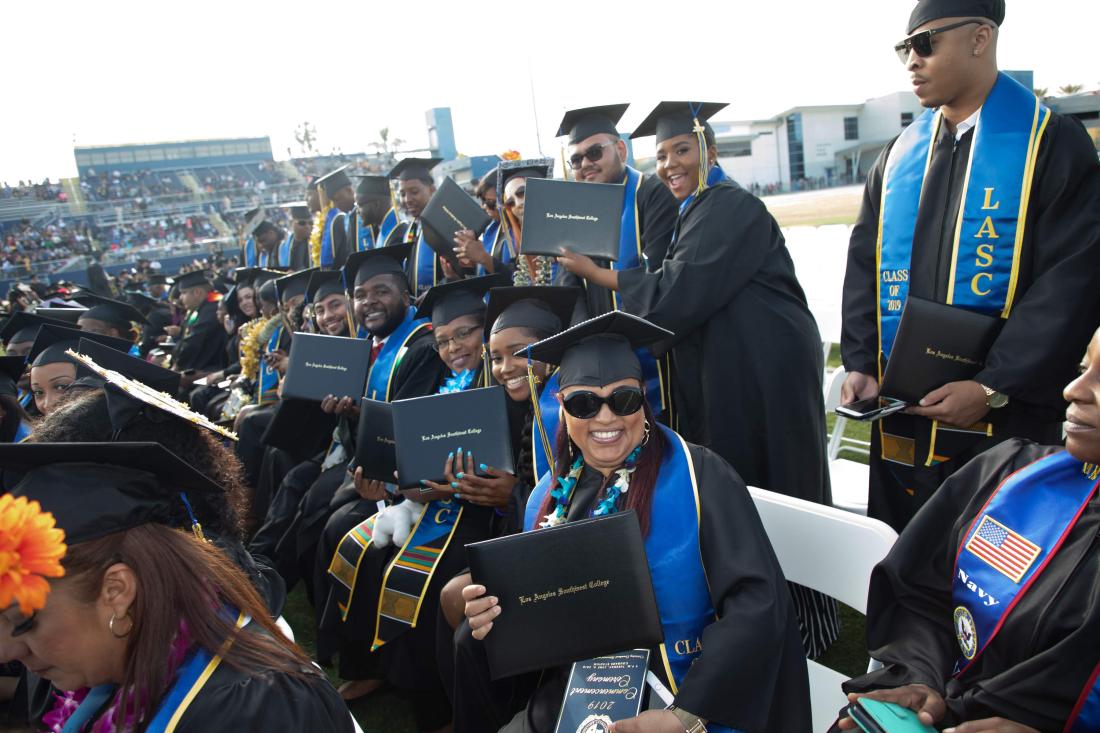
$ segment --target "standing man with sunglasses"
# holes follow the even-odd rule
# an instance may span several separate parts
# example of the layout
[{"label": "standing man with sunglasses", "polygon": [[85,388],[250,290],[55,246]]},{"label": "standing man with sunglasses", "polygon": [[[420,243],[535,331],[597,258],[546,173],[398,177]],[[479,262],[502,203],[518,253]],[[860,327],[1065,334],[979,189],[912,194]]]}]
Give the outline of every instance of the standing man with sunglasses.
[{"label": "standing man with sunglasses", "polygon": [[908,295],[999,317],[1003,324],[980,372],[971,380],[952,382],[930,392],[914,407],[876,423],[872,432],[869,514],[901,530],[943,481],[975,455],[1011,436],[1049,444],[1061,442],[1062,391],[1100,318],[1100,168],[1092,142],[1078,121],[1053,114],[1028,90],[997,69],[998,30],[1005,17],[1005,0],[920,0],[911,14],[907,37],[895,46],[925,111],[883,153],[869,174],[861,213],[852,234],[844,286],[842,356],[849,375],[843,389],[844,402],[875,397]]},{"label": "standing man with sunglasses", "polygon": [[291,222],[291,230],[278,250],[278,266],[292,272],[309,269],[309,240],[312,229],[312,217],[307,203],[303,201],[281,205],[283,209],[287,209]]}]

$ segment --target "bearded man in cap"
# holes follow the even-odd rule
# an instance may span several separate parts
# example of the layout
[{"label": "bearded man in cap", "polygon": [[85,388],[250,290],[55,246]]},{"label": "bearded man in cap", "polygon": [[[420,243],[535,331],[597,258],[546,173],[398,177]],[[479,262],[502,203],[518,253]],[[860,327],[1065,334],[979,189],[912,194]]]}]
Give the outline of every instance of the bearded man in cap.
[{"label": "bearded man in cap", "polygon": [[849,375],[843,389],[844,403],[875,397],[909,295],[999,318],[1001,327],[980,371],[971,379],[949,383],[932,390],[904,414],[893,415],[874,425],[871,452],[869,514],[901,530],[944,480],[975,455],[1008,438],[1021,437],[1045,444],[1060,443],[1064,384],[1069,381],[1100,318],[1100,168],[1093,143],[1077,119],[1055,115],[1028,89],[997,69],[997,45],[1005,13],[1005,0],[921,0],[912,11],[906,36],[895,48],[926,111],[883,151],[868,177],[861,213],[851,237],[843,299],[842,358]]}]

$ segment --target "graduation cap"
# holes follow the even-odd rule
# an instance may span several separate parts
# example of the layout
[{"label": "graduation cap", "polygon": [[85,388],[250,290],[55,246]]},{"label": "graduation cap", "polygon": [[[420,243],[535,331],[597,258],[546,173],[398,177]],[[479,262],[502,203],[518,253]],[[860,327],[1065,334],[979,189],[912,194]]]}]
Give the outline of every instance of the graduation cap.
[{"label": "graduation cap", "polygon": [[558,334],[569,324],[577,301],[582,291],[579,287],[524,286],[520,287],[499,287],[489,290],[485,329],[486,340],[493,333],[516,327],[531,329],[550,335]]},{"label": "graduation cap", "polygon": [[350,290],[378,275],[388,273],[398,275],[407,283],[407,275],[404,268],[404,264],[411,251],[411,244],[400,244],[356,252],[351,254],[346,261],[343,269],[345,286]]},{"label": "graduation cap", "polygon": [[577,385],[600,387],[628,378],[643,380],[641,367],[635,349],[672,337],[673,333],[636,316],[620,311],[615,311],[590,319],[568,329],[557,335],[534,344],[516,354],[549,364],[559,365],[559,382],[561,388]]},{"label": "graduation cap", "polygon": [[273,304],[278,304],[278,294],[274,279],[264,282],[257,290],[257,295],[260,299]]},{"label": "graduation cap", "polygon": [[135,291],[128,293],[128,297],[132,305],[140,311],[146,318],[153,308],[165,302],[142,292]]},{"label": "graduation cap", "polygon": [[48,317],[35,313],[21,312],[11,315],[0,330],[0,340],[6,348],[11,343],[33,342],[41,325],[48,324],[64,327],[70,327],[69,322]]},{"label": "graduation cap", "polygon": [[728,103],[714,103],[682,101],[660,102],[630,135],[631,139],[655,135],[657,144],[678,135],[695,134],[695,123],[697,119],[702,125],[707,143],[714,144],[715,138],[714,133],[707,120],[719,111],[727,107]]},{"label": "graduation cap", "polygon": [[4,356],[0,358],[0,396],[5,395],[15,397],[18,393],[18,389],[17,385],[23,374],[26,368],[26,359],[21,356]]},{"label": "graduation cap", "polygon": [[282,204],[281,208],[287,209],[289,215],[293,220],[304,221],[309,221],[312,217],[307,202],[302,201]]},{"label": "graduation cap", "polygon": [[548,179],[552,177],[554,162],[553,158],[546,158],[517,160],[513,161],[503,161],[498,165],[496,187],[498,201],[504,202],[504,189],[508,180],[515,177],[534,178],[544,178]]},{"label": "graduation cap", "polygon": [[[172,394],[158,389],[126,373],[108,368],[87,354],[71,350],[70,355],[73,360],[106,382],[104,389],[113,430],[117,433],[131,423],[141,413],[156,421],[168,415],[185,420],[198,427],[204,428],[232,440],[237,440],[236,434],[214,423],[204,416],[191,410],[186,404],[177,400]],[[111,357],[113,363],[123,366],[125,371],[136,375],[136,369],[132,363],[119,361]],[[166,383],[167,376],[155,376],[153,372],[143,370],[143,374],[151,376],[159,383]]]},{"label": "graduation cap", "polygon": [[484,313],[486,309],[485,296],[491,288],[506,285],[509,279],[500,272],[489,275],[463,279],[434,286],[426,292],[415,315],[416,318],[430,318],[434,327],[447,324],[459,317],[466,315]]},{"label": "graduation cap", "polygon": [[908,25],[907,34],[911,34],[919,27],[931,21],[946,18],[983,18],[992,21],[996,26],[1000,27],[1005,19],[1006,9],[1004,0],[919,0],[910,17]]},{"label": "graduation cap", "polygon": [[70,325],[76,324],[79,319],[86,314],[87,308],[74,304],[70,306],[60,307],[46,307],[40,306],[36,308],[34,313]]},{"label": "graduation cap", "polygon": [[132,322],[143,324],[147,323],[145,316],[131,304],[87,292],[81,292],[72,297],[82,305],[86,306],[88,310],[80,314],[79,318],[88,318],[100,320],[115,325],[123,326],[126,331]]},{"label": "graduation cap", "polygon": [[263,207],[257,207],[246,212],[244,216],[243,234],[246,236],[252,235],[257,226],[265,219],[265,211]]},{"label": "graduation cap", "polygon": [[318,185],[322,187],[327,197],[332,198],[336,192],[346,187],[352,186],[352,182],[347,173],[348,165],[344,165],[324,175],[313,182],[315,186]]},{"label": "graduation cap", "polygon": [[574,145],[596,134],[608,134],[617,138],[620,137],[616,127],[629,106],[629,103],[589,107],[567,111],[564,115],[555,137],[568,136],[568,144]]},{"label": "graduation cap", "polygon": [[395,179],[400,181],[419,180],[429,184],[434,184],[434,180],[430,173],[431,169],[442,162],[442,158],[405,158],[396,164],[386,176],[390,179]]},{"label": "graduation cap", "polygon": [[[10,490],[11,494],[40,502],[42,510],[52,514],[70,546],[146,524],[176,525],[183,508],[190,513],[185,496],[187,492],[204,493],[225,492],[221,486],[160,444],[152,442],[130,443],[24,443],[0,445],[0,463],[5,475],[9,470],[23,476]],[[5,487],[11,477],[3,475]]]},{"label": "graduation cap", "polygon": [[56,325],[48,324],[41,326],[27,358],[29,363],[34,367],[63,362],[76,363],[66,352],[71,349],[75,350],[82,339],[94,341],[120,352],[127,353],[133,344],[127,340]]},{"label": "graduation cap", "polygon": [[362,175],[356,176],[359,180],[356,186],[356,193],[357,197],[377,196],[384,197],[388,199],[391,193],[389,178],[385,176],[373,175]]},{"label": "graduation cap", "polygon": [[[152,389],[169,394],[178,394],[182,377],[179,373],[159,366],[88,338],[82,337],[74,349],[78,354],[88,357],[105,370],[113,371],[144,384]],[[103,378],[96,376],[102,382]]]},{"label": "graduation cap", "polygon": [[305,291],[307,303],[315,303],[334,294],[344,295],[343,274],[340,270],[313,270],[310,275]]},{"label": "graduation cap", "polygon": [[146,285],[169,285],[173,284],[173,280],[165,275],[157,273],[148,276],[146,280]]},{"label": "graduation cap", "polygon": [[311,275],[319,268],[309,268],[278,278],[274,280],[278,301],[282,303],[286,303],[290,299],[300,295],[304,295]]},{"label": "graduation cap", "polygon": [[235,282],[238,287],[243,286],[255,287],[267,281],[283,277],[285,273],[271,269],[259,267],[240,267],[235,269]]},{"label": "graduation cap", "polygon": [[212,288],[213,284],[206,274],[205,270],[198,270],[185,273],[180,273],[176,278],[175,286],[180,290],[196,287],[201,285],[205,285]]}]

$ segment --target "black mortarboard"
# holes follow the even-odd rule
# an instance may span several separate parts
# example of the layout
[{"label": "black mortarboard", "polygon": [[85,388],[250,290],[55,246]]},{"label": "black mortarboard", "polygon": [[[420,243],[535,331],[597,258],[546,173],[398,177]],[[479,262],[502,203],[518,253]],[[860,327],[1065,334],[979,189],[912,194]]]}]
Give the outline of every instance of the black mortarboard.
[{"label": "black mortarboard", "polygon": [[577,287],[524,286],[520,287],[497,287],[489,291],[486,318],[486,339],[493,333],[509,328],[518,327],[532,329],[551,335],[559,333],[569,324],[577,301],[582,291]]},{"label": "black mortarboard", "polygon": [[407,282],[407,275],[404,268],[404,264],[411,250],[411,244],[400,244],[366,250],[353,253],[347,259],[343,269],[345,285],[350,290],[378,275],[387,273],[399,275]]},{"label": "black mortarboard", "polygon": [[48,364],[63,362],[76,363],[64,352],[69,349],[76,351],[80,340],[84,339],[94,341],[121,352],[126,353],[133,345],[130,341],[109,336],[91,333],[77,329],[47,324],[40,328],[27,358],[31,366],[42,366]]},{"label": "black mortarboard", "polygon": [[202,285],[213,287],[213,284],[202,269],[180,274],[176,277],[176,287],[181,290],[196,287]]},{"label": "black mortarboard", "polygon": [[578,385],[601,387],[628,378],[643,380],[641,366],[634,349],[674,336],[671,332],[636,316],[620,311],[613,312],[585,321],[553,337],[541,341],[522,351],[516,356],[529,356],[534,360],[561,366],[558,373],[560,388]]},{"label": "black mortarboard", "polygon": [[82,305],[86,306],[88,310],[80,314],[79,318],[91,318],[128,328],[131,322],[143,324],[147,322],[143,314],[131,304],[108,298],[87,292],[82,292],[75,295],[73,299]]},{"label": "black mortarboard", "polygon": [[314,185],[318,185],[322,187],[326,195],[330,198],[338,191],[346,187],[352,186],[352,182],[347,173],[347,165],[346,165],[328,173],[314,181]]},{"label": "black mortarboard", "polygon": [[146,280],[146,285],[172,285],[172,280],[163,274],[151,274]]},{"label": "black mortarboard", "polygon": [[75,325],[79,319],[87,313],[87,308],[78,305],[74,303],[70,306],[60,307],[50,307],[38,306],[35,311],[35,315],[40,315],[70,325]]},{"label": "black mortarboard", "polygon": [[244,216],[244,234],[247,236],[252,235],[257,226],[265,220],[265,211],[263,207],[259,207],[247,211]]},{"label": "black mortarboard", "polygon": [[267,281],[283,277],[285,273],[275,270],[259,267],[241,267],[235,269],[235,281],[238,286],[247,286],[254,287]]},{"label": "black mortarboard", "polygon": [[907,33],[911,34],[919,27],[931,21],[943,18],[966,18],[973,17],[989,19],[997,26],[1001,26],[1005,18],[1006,9],[1004,0],[920,0],[914,8],[909,19]]},{"label": "black mortarboard", "polygon": [[359,179],[356,188],[356,193],[358,197],[372,196],[371,195],[389,198],[391,192],[389,180],[386,176],[374,175],[362,175],[356,177]]},{"label": "black mortarboard", "polygon": [[238,301],[238,288],[242,286],[234,284],[219,302],[219,306],[237,323],[241,323],[241,319],[243,312],[240,308]]},{"label": "black mortarboard", "polygon": [[466,315],[484,313],[486,308],[485,296],[491,288],[506,285],[509,279],[500,273],[453,281],[434,286],[426,292],[416,314],[416,318],[430,318],[434,327],[447,324],[459,317]]},{"label": "black mortarboard", "polygon": [[273,304],[278,304],[278,295],[275,283],[275,280],[266,280],[257,290],[257,294],[259,298]]},{"label": "black mortarboard", "polygon": [[266,219],[258,223],[252,233],[255,238],[262,235],[268,231],[276,231],[278,228],[274,222]]},{"label": "black mortarboard", "polygon": [[527,159],[501,162],[497,168],[496,192],[499,201],[503,202],[505,185],[509,179],[519,176],[526,178],[544,178],[548,179],[552,177],[554,162],[553,158]]},{"label": "black mortarboard", "polygon": [[180,388],[181,376],[178,372],[167,369],[85,337],[82,337],[74,349],[77,353],[89,357],[98,365],[107,370],[112,370],[161,392],[177,394]]},{"label": "black mortarboard", "polygon": [[128,294],[131,303],[147,317],[153,308],[162,305],[167,305],[166,301],[156,298],[141,292],[133,292]]},{"label": "black mortarboard", "polygon": [[305,291],[307,303],[315,303],[334,294],[344,295],[343,274],[340,270],[317,270],[312,271]]},{"label": "black mortarboard", "polygon": [[23,496],[39,502],[43,510],[52,514],[58,527],[65,531],[65,541],[70,546],[150,523],[173,525],[181,513],[182,492],[211,493],[225,491],[222,487],[159,443],[24,443],[0,445],[0,467],[23,475],[22,479],[12,487],[4,477],[4,484],[14,496]]},{"label": "black mortarboard", "polygon": [[287,209],[290,217],[294,220],[310,220],[312,217],[308,207],[308,203],[304,201],[283,204],[282,208]]},{"label": "black mortarboard", "polygon": [[278,296],[279,302],[284,303],[290,299],[299,295],[304,295],[310,278],[312,274],[317,268],[312,268],[303,270],[278,278],[274,281]]},{"label": "black mortarboard", "polygon": [[568,136],[568,141],[570,145],[576,144],[593,135],[604,133],[619,137],[616,127],[630,104],[615,104],[571,110],[565,113],[555,137]]},{"label": "black mortarboard", "polygon": [[716,103],[678,101],[659,103],[629,137],[633,139],[655,135],[657,144],[676,135],[694,134],[696,118],[703,126],[708,144],[714,144],[715,140],[714,133],[707,120],[719,111],[727,107],[728,103]]},{"label": "black mortarboard", "polygon": [[429,171],[442,161],[442,158],[405,158],[397,163],[389,172],[387,178],[402,181],[419,180],[433,185],[434,179]]},{"label": "black mortarboard", "polygon": [[26,369],[26,361],[24,357],[20,356],[4,356],[0,358],[0,396],[16,396],[18,392],[17,384]]},{"label": "black mortarboard", "polygon": [[41,325],[46,324],[51,324],[56,326],[67,327],[71,326],[70,322],[47,317],[37,314],[25,312],[17,312],[8,318],[4,325],[0,330],[0,340],[6,346],[13,343],[33,342]]}]

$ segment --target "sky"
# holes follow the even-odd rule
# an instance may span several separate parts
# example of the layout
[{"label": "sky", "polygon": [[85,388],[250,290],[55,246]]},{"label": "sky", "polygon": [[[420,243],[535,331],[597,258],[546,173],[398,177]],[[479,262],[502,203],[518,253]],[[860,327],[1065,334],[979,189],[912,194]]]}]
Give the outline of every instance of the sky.
[{"label": "sky", "polygon": [[[459,153],[478,156],[516,149],[526,156],[560,154],[554,135],[564,109],[599,104],[632,102],[620,128],[630,131],[661,98],[730,102],[718,120],[766,118],[798,105],[851,103],[909,88],[907,73],[891,47],[904,36],[911,0],[789,0],[785,2],[553,2],[471,0],[336,3],[235,0],[194,0],[188,3],[56,0],[52,3],[6,2],[0,16],[5,31],[0,134],[0,182],[76,175],[72,146],[268,135],[277,160],[299,152],[293,131],[306,120],[316,129],[320,151],[366,152],[385,126],[410,149],[427,146],[425,111],[432,107],[451,107]],[[1093,37],[1100,26],[1100,3],[1087,0],[1009,0],[998,54],[1002,69],[1034,69],[1036,86],[1051,89],[1074,82],[1093,90],[1100,86],[1100,62]]]}]

